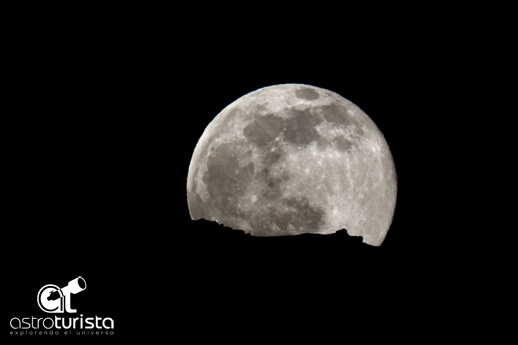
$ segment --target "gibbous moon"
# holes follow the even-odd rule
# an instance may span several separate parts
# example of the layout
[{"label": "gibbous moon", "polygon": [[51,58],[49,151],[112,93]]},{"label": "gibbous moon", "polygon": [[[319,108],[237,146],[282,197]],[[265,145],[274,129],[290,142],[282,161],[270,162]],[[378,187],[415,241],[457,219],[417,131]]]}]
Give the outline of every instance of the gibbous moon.
[{"label": "gibbous moon", "polygon": [[189,167],[187,183],[187,195],[190,214],[193,220],[204,218],[256,236],[280,236],[307,233],[330,234],[345,228],[350,236],[362,236],[363,242],[377,247],[382,243],[391,224],[396,204],[397,180],[393,159],[384,137],[372,120],[355,104],[335,93],[325,89],[303,84],[280,84],[259,89],[241,97],[222,110],[208,125],[197,143]]}]

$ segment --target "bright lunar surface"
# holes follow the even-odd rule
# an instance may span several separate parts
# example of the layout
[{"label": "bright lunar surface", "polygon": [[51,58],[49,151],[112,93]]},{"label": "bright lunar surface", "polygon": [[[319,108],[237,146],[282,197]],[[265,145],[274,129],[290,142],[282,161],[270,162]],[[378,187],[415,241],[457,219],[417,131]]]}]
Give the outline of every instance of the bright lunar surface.
[{"label": "bright lunar surface", "polygon": [[195,148],[188,171],[187,192],[189,210],[192,219],[207,219],[256,236],[278,236],[308,233],[330,234],[345,228],[350,236],[362,236],[364,243],[377,246],[382,243],[391,224],[396,204],[397,180],[393,159],[384,137],[372,120],[356,105],[339,95],[328,90],[304,84],[280,84],[259,89],[241,97],[222,110],[206,128]]}]

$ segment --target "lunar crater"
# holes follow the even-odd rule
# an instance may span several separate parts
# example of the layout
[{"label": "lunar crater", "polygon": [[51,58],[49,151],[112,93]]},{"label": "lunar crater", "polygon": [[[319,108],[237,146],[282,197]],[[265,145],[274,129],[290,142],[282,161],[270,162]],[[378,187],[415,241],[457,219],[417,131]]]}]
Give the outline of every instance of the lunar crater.
[{"label": "lunar crater", "polygon": [[295,93],[297,97],[307,100],[311,100],[309,101],[315,100],[319,98],[319,94],[314,89],[308,88],[304,88],[300,89],[297,89]]}]

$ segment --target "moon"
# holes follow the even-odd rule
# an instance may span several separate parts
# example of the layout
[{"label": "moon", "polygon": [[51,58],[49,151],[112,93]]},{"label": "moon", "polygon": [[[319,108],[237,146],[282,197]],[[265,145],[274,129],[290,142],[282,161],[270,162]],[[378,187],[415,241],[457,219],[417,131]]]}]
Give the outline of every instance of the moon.
[{"label": "moon", "polygon": [[375,246],[381,245],[391,225],[396,205],[397,179],[394,162],[386,140],[375,124],[359,107],[338,94],[323,88],[302,84],[281,84],[261,88],[242,96],[222,110],[207,126],[195,147],[189,166],[187,181],[187,199],[191,219],[207,219],[255,236],[283,236],[307,233],[330,234],[345,228],[350,236],[361,236],[364,243]]}]

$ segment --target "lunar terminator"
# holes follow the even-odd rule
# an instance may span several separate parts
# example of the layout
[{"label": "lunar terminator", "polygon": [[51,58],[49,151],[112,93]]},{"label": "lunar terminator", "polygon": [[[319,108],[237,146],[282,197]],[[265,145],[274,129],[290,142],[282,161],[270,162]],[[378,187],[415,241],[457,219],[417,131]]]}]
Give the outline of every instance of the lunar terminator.
[{"label": "lunar terminator", "polygon": [[233,229],[239,229],[256,236],[280,236],[307,233],[330,234],[345,228],[350,236],[362,236],[363,242],[376,246],[382,243],[391,224],[396,204],[397,180],[394,162],[385,138],[371,119],[356,105],[334,92],[306,84],[280,84],[259,89],[243,96],[224,108],[205,129],[196,146],[189,167],[187,183],[187,196],[190,215],[193,220],[204,219],[215,221]]}]

